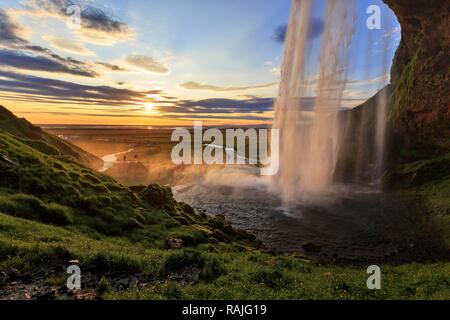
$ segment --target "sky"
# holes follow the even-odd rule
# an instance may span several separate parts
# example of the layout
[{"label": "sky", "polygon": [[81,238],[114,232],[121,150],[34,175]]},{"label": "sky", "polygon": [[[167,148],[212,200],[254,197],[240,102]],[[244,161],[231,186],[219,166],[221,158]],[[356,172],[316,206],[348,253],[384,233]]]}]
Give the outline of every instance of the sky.
[{"label": "sky", "polygon": [[[284,52],[284,38],[290,14],[291,0],[16,0],[2,0],[0,4],[0,104],[36,124],[175,125],[187,125],[198,119],[210,124],[244,124],[271,123],[273,116],[273,100],[277,97]],[[389,82],[389,69],[400,39],[400,27],[393,13],[379,0],[359,0],[348,68],[348,83],[344,94],[343,107],[350,108],[357,106]],[[318,73],[321,43],[324,26],[324,10],[327,0],[315,0],[310,24],[311,28],[308,45],[308,77],[313,85],[308,92],[309,97],[315,98],[314,80]],[[377,5],[382,9],[381,30],[369,30],[366,25],[368,5]],[[81,12],[79,21],[72,13]]]}]

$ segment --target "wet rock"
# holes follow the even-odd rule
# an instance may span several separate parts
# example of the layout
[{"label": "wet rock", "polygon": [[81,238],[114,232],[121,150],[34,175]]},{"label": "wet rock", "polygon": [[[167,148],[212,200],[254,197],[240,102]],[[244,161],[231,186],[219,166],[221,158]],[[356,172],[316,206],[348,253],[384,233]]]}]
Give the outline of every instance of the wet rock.
[{"label": "wet rock", "polygon": [[302,248],[306,251],[315,253],[319,253],[321,250],[322,249],[320,245],[310,242],[306,242],[302,244]]},{"label": "wet rock", "polygon": [[172,238],[165,241],[165,244],[168,249],[181,249],[183,246],[183,241],[182,239]]}]

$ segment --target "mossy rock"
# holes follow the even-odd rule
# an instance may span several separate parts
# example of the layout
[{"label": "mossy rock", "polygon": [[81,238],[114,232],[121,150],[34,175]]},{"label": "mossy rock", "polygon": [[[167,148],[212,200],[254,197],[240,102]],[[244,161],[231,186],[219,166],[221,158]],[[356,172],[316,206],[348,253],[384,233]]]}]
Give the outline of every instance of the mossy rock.
[{"label": "mossy rock", "polygon": [[385,186],[393,188],[407,188],[419,186],[431,181],[438,180],[450,175],[450,153],[442,156],[431,159],[417,161],[406,164],[398,165],[396,169],[385,177]]},{"label": "mossy rock", "polygon": [[176,203],[171,189],[170,187],[164,187],[154,184],[153,184],[146,187],[145,189],[141,190],[139,194],[142,200],[143,200],[152,207],[159,208],[174,209]]},{"label": "mossy rock", "polygon": [[220,230],[216,229],[209,235],[212,237],[216,239],[220,242],[229,243],[231,243],[231,240],[229,236]]}]

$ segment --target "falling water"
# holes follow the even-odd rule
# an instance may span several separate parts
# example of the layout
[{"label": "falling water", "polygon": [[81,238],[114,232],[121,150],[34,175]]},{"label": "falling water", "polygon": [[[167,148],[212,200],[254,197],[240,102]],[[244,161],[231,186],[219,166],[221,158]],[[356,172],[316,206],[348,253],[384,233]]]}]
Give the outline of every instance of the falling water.
[{"label": "falling water", "polygon": [[[387,115],[388,109],[388,90],[383,90],[378,93],[376,104],[376,115],[375,122],[376,126],[375,131],[375,169],[373,179],[377,181],[377,185],[380,189],[382,186],[381,180],[384,173],[385,165],[385,161],[386,153],[385,155],[386,141]],[[392,31],[388,31],[384,36],[381,42],[384,49],[381,55],[381,66],[384,75],[388,74],[388,50],[389,46],[392,42]],[[386,21],[387,30],[392,30],[393,22],[387,18]]]},{"label": "falling water", "polygon": [[306,72],[307,62],[308,37],[311,15],[312,0],[294,0],[287,34],[284,61],[279,95],[275,104],[275,113],[274,128],[279,128],[281,132],[280,153],[281,164],[279,173],[274,180],[275,188],[279,190],[285,203],[289,203],[305,192],[311,192],[315,193],[327,190],[332,184],[342,138],[340,124],[338,116],[347,79],[347,69],[349,49],[354,33],[356,4],[354,0],[331,0],[327,1],[325,25],[320,60],[320,70],[317,81],[317,95],[315,99],[313,115],[309,112],[305,102],[305,88],[308,84]]}]

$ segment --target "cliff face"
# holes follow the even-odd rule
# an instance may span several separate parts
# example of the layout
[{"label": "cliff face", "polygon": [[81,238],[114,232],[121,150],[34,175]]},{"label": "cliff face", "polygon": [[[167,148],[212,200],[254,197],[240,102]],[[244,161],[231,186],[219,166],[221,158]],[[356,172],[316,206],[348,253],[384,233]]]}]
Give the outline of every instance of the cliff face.
[{"label": "cliff face", "polygon": [[405,146],[414,146],[418,145],[447,150],[450,149],[450,11],[450,1],[446,0],[383,0],[392,9],[398,18],[402,29],[402,39],[398,50],[396,54],[391,72],[391,79],[394,89],[390,99],[390,116],[392,132],[397,141],[402,141]]},{"label": "cliff face", "polygon": [[344,137],[336,172],[336,180],[363,181],[370,181],[375,168],[375,123],[378,95],[385,94],[388,98],[388,145],[385,153],[387,172],[396,171],[397,165],[424,159],[431,159],[450,152],[450,0],[384,0],[397,16],[402,28],[402,40],[394,58],[391,74],[391,84],[361,105],[340,115],[345,125]]}]

